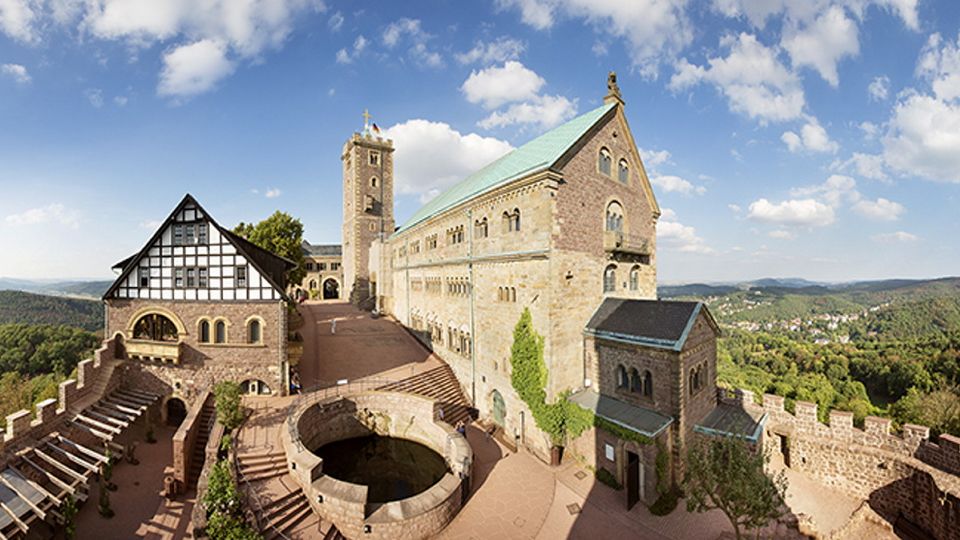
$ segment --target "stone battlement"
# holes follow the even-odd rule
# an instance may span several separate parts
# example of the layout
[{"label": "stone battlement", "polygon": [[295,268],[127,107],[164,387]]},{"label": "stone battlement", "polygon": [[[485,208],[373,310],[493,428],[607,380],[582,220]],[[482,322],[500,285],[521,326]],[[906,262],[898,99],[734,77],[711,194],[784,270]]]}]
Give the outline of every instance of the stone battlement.
[{"label": "stone battlement", "polygon": [[794,414],[784,409],[785,397],[769,394],[763,394],[762,405],[757,405],[753,391],[739,389],[735,393],[721,389],[721,400],[739,402],[742,406],[753,408],[760,407],[767,416],[766,430],[815,441],[825,444],[834,443],[875,448],[905,457],[912,457],[950,474],[960,475],[960,437],[941,433],[937,443],[929,440],[930,428],[907,423],[902,426],[902,433],[891,433],[892,420],[873,416],[866,416],[863,429],[854,426],[853,413],[846,411],[830,410],[827,424],[818,421],[818,404],[804,401],[796,401]]},{"label": "stone battlement", "polygon": [[92,358],[81,361],[77,367],[77,378],[64,381],[59,384],[59,399],[50,398],[35,404],[35,412],[25,409],[7,415],[0,451],[6,453],[19,447],[58,428],[68,416],[68,411],[75,412],[110,389],[113,361],[116,355],[116,343],[114,338],[103,342]]}]

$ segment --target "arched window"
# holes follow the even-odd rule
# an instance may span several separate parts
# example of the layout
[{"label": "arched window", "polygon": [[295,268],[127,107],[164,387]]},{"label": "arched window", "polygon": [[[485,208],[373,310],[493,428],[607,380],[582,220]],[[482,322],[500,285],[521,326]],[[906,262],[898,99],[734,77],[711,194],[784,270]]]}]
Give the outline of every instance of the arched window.
[{"label": "arched window", "polygon": [[519,209],[515,208],[512,212],[504,212],[503,217],[504,217],[505,229],[506,232],[516,232],[520,231],[521,224],[520,217],[520,213]]},{"label": "arched window", "polygon": [[134,325],[133,338],[154,341],[178,341],[178,332],[176,326],[171,320],[164,316],[156,313],[150,313],[141,317]]},{"label": "arched window", "polygon": [[695,388],[695,371],[692,367],[689,372],[689,380],[688,384],[689,388],[689,395],[693,395]]},{"label": "arched window", "polygon": [[608,206],[606,212],[606,230],[608,231],[623,232],[623,209],[619,202],[613,200]]},{"label": "arched window", "polygon": [[210,325],[209,321],[204,320],[200,322],[199,329],[199,339],[200,343],[210,343]]},{"label": "arched window", "polygon": [[635,266],[630,270],[629,279],[629,287],[631,291],[637,291],[639,284],[639,266]]},{"label": "arched window", "polygon": [[628,384],[627,375],[627,371],[623,365],[618,365],[617,370],[617,388],[623,389],[627,388]]},{"label": "arched window", "polygon": [[643,393],[645,396],[652,397],[653,384],[652,375],[651,371],[646,370],[644,374]]},{"label": "arched window", "polygon": [[227,337],[226,328],[226,324],[223,320],[215,322],[215,343],[221,344],[226,343]]},{"label": "arched window", "polygon": [[605,269],[603,281],[603,290],[605,293],[614,292],[616,289],[616,265],[610,265]]},{"label": "arched window", "polygon": [[627,161],[624,159],[620,159],[618,167],[618,180],[623,183],[628,183],[629,179],[629,169]]},{"label": "arched window", "polygon": [[370,181],[371,187],[375,188],[378,187],[378,180],[376,177],[372,177]]},{"label": "arched window", "polygon": [[476,221],[475,226],[475,238],[488,238],[488,221],[486,217],[485,217],[480,220]]},{"label": "arched window", "polygon": [[630,372],[630,391],[637,393],[642,393],[642,380],[638,371],[636,368],[632,368]]},{"label": "arched window", "polygon": [[598,168],[601,173],[610,176],[611,172],[611,166],[612,160],[611,155],[608,149],[604,147],[600,149],[598,160]]},{"label": "arched window", "polygon": [[248,323],[247,336],[249,344],[257,344],[261,343],[262,339],[261,324],[259,320],[254,319]]},{"label": "arched window", "polygon": [[316,290],[317,288],[317,281],[315,280],[310,280],[309,285],[309,289],[312,290]]},{"label": "arched window", "polygon": [[516,289],[512,287],[510,289],[510,302],[516,302]]}]

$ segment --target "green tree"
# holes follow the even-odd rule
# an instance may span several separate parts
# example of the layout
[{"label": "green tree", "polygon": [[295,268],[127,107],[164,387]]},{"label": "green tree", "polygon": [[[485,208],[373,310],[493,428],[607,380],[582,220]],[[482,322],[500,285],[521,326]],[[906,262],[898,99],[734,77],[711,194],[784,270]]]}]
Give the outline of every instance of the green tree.
[{"label": "green tree", "polygon": [[934,435],[941,433],[948,433],[955,434],[960,433],[960,394],[957,390],[941,389],[929,393],[923,392],[915,388],[911,388],[904,397],[899,400],[890,407],[890,413],[899,423],[912,423],[930,427]]},{"label": "green tree", "polygon": [[232,430],[238,427],[242,423],[244,416],[241,401],[241,389],[238,383],[231,381],[221,381],[216,384],[214,388],[215,405],[218,421],[228,430]]},{"label": "green tree", "polygon": [[291,260],[297,264],[296,268],[288,272],[288,278],[291,283],[300,283],[306,275],[301,244],[303,240],[303,226],[300,220],[294,218],[288,214],[277,210],[272,216],[254,225],[242,222],[234,228],[233,232],[245,238],[254,244],[275,254]]},{"label": "green tree", "polygon": [[763,469],[769,458],[768,454],[753,451],[743,440],[733,437],[723,437],[702,440],[692,446],[688,453],[686,474],[684,484],[687,497],[687,511],[704,512],[717,508],[722,511],[730,521],[738,539],[743,538],[744,530],[759,528],[782,515],[782,507],[787,485],[783,470],[770,479]]},{"label": "green tree", "polygon": [[204,507],[210,515],[220,513],[232,515],[238,513],[241,507],[241,500],[239,492],[230,472],[229,463],[225,461],[218,461],[212,468],[208,480],[208,487],[203,499]]}]

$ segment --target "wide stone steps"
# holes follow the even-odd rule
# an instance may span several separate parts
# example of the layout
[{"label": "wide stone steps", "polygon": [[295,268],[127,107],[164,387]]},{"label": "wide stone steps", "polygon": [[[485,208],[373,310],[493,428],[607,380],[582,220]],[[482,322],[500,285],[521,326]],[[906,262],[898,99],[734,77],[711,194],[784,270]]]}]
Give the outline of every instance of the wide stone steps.
[{"label": "wide stone steps", "polygon": [[264,527],[267,531],[266,540],[272,540],[284,536],[299,525],[300,523],[311,515],[312,511],[306,498],[300,491],[294,492],[297,496],[292,503],[272,518],[267,520],[268,526]]},{"label": "wide stone steps", "polygon": [[449,366],[444,364],[435,368],[402,380],[383,386],[381,390],[411,393],[432,399],[438,402],[443,412],[443,420],[452,426],[462,421],[469,424],[473,419],[470,405],[463,393],[458,380]]},{"label": "wide stone steps", "polygon": [[288,472],[286,459],[284,453],[269,453],[265,454],[249,454],[238,456],[238,463],[239,473],[246,481],[255,481],[264,480],[283,475]]}]

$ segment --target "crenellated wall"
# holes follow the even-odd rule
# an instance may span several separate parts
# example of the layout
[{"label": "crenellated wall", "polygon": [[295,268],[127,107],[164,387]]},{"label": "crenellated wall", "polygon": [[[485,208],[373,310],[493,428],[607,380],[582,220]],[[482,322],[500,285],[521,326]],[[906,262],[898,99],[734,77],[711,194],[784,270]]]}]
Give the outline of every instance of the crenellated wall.
[{"label": "crenellated wall", "polygon": [[68,412],[77,412],[117,386],[117,380],[113,376],[116,352],[116,341],[112,339],[103,342],[92,358],[81,361],[77,367],[77,378],[64,381],[59,385],[59,399],[48,399],[35,404],[35,412],[25,409],[6,415],[6,426],[0,445],[0,452],[8,456],[14,451],[59,427],[69,416]]},{"label": "crenellated wall", "polygon": [[[818,404],[801,401],[796,402],[794,414],[784,410],[784,397],[768,394],[763,397],[762,408],[767,415],[763,443],[765,449],[778,457],[785,437],[789,467],[807,473],[827,485],[854,496],[867,500],[872,508],[892,523],[905,519],[936,539],[960,540],[960,438],[950,435],[940,435],[937,444],[929,440],[929,428],[905,423],[901,433],[891,433],[891,419],[867,416],[863,429],[854,426],[852,412],[830,411],[828,425],[818,421]],[[738,389],[737,398],[744,407],[756,408],[753,392]]]}]

